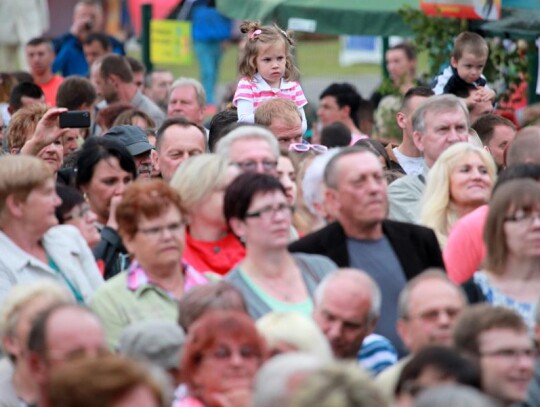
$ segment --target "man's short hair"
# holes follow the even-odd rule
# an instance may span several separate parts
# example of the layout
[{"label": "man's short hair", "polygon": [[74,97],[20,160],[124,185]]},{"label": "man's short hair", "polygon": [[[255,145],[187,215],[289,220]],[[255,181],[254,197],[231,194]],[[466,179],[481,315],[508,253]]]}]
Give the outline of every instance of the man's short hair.
[{"label": "man's short hair", "polygon": [[388,51],[397,50],[402,50],[406,56],[406,58],[410,61],[416,60],[416,51],[415,47],[411,44],[407,42],[403,42],[398,44],[397,44],[389,48],[388,47]]},{"label": "man's short hair", "polygon": [[462,297],[465,304],[467,302],[465,294],[461,288],[453,283],[442,269],[430,268],[421,273],[408,281],[401,291],[398,298],[398,304],[397,309],[399,318],[403,319],[407,319],[409,316],[410,297],[413,290],[419,285],[425,281],[436,279],[446,283],[450,286],[454,287]]},{"label": "man's short hair", "polygon": [[228,130],[232,130],[231,125],[236,125],[238,122],[238,114],[236,109],[227,109],[219,112],[214,115],[210,121],[208,137],[209,149],[210,153],[215,151],[215,147],[218,141],[227,134]]},{"label": "man's short hair", "polygon": [[146,72],[146,68],[143,64],[142,62],[135,58],[129,56],[125,56],[126,59],[129,64],[132,71],[132,73],[136,73],[141,72],[145,73]]},{"label": "man's short hair", "polygon": [[279,145],[275,136],[267,129],[263,127],[255,125],[250,125],[246,126],[242,126],[235,129],[219,140],[216,146],[216,153],[226,157],[230,159],[230,151],[233,144],[239,140],[250,139],[257,139],[266,141],[277,159],[280,155],[279,150]]},{"label": "man's short hair", "polygon": [[50,39],[43,37],[36,37],[29,40],[26,44],[26,46],[38,46],[42,44],[47,44],[51,52],[54,52],[54,47],[52,42]]},{"label": "man's short hair", "polygon": [[423,136],[426,129],[425,117],[428,112],[441,113],[449,111],[462,110],[466,117],[467,127],[470,127],[469,114],[467,108],[463,100],[454,95],[448,94],[438,95],[428,98],[420,104],[413,114],[412,119],[412,123],[413,131],[419,132]]},{"label": "man's short hair", "polygon": [[362,97],[354,86],[348,83],[333,83],[323,90],[323,91],[319,97],[319,100],[327,96],[335,97],[337,105],[341,108],[347,105],[350,109],[349,115],[355,125],[358,125],[358,110]]},{"label": "man's short hair", "polygon": [[191,86],[194,88],[198,105],[203,109],[206,107],[206,94],[204,88],[200,82],[193,78],[181,77],[176,80],[173,83],[170,90],[169,95],[171,95],[174,90],[179,87],[187,86]]},{"label": "man's short hair", "polygon": [[480,350],[479,339],[482,333],[494,329],[507,329],[519,332],[528,332],[528,328],[522,317],[514,311],[508,308],[484,303],[472,305],[463,311],[455,323],[453,334],[454,347],[459,351],[466,355],[476,357],[480,357]]},{"label": "man's short hair", "polygon": [[90,32],[86,37],[83,42],[83,45],[89,45],[93,43],[94,42],[99,42],[100,46],[105,50],[110,50],[112,47],[111,41],[107,35],[101,32]]},{"label": "man's short hair", "polygon": [[160,150],[161,145],[163,141],[163,136],[165,131],[170,127],[176,125],[186,128],[192,126],[197,128],[202,133],[202,137],[204,141],[205,146],[205,150],[207,150],[207,144],[206,131],[202,126],[195,123],[183,117],[173,117],[165,120],[157,131],[156,136],[156,150]]},{"label": "man's short hair", "polygon": [[358,273],[359,277],[361,275],[368,281],[370,286],[369,289],[371,296],[371,307],[368,313],[368,323],[375,321],[379,318],[381,309],[382,299],[381,291],[378,285],[370,275],[361,270],[355,270],[348,268],[346,269],[339,269],[334,272],[327,275],[323,279],[318,285],[315,291],[314,298],[316,303],[319,304],[323,301],[327,286],[334,280],[350,273]]},{"label": "man's short hair", "polygon": [[[418,86],[411,88],[407,91],[403,97],[402,102],[400,109],[401,113],[409,110],[409,104],[410,100],[414,97],[421,97],[428,98],[436,94],[434,92],[430,87],[424,86]],[[411,112],[407,112],[410,114]]]},{"label": "man's short hair", "polygon": [[12,114],[16,111],[23,107],[22,98],[27,97],[35,99],[40,99],[44,97],[43,90],[39,86],[34,83],[30,82],[21,82],[16,85],[12,90],[9,97],[9,106],[12,112]]},{"label": "man's short hair", "polygon": [[472,53],[476,57],[487,57],[489,53],[489,49],[488,45],[486,41],[483,37],[478,34],[471,32],[466,31],[459,34],[456,38],[454,43],[453,56],[456,61],[462,58],[463,53],[467,52]]},{"label": "man's short hair", "polygon": [[506,158],[506,165],[509,166],[520,163],[531,163],[540,164],[540,128],[535,126],[527,126],[518,131],[514,139],[508,148]]},{"label": "man's short hair", "polygon": [[127,83],[133,83],[133,73],[129,64],[126,57],[119,55],[113,54],[109,54],[104,56],[101,60],[100,70],[100,74],[103,78],[107,78],[112,75],[116,75],[122,82]]},{"label": "man's short hair", "polygon": [[324,182],[327,187],[335,189],[338,185],[338,176],[337,171],[338,163],[341,158],[352,154],[365,153],[369,153],[375,156],[373,152],[366,147],[358,146],[353,146],[351,147],[343,148],[337,153],[333,156],[327,164],[324,171]]},{"label": "man's short hair", "polygon": [[495,128],[498,126],[504,126],[509,127],[514,130],[516,130],[516,126],[509,120],[497,114],[490,113],[480,116],[470,127],[475,130],[481,140],[483,145],[486,146],[490,142],[493,137]]},{"label": "man's short hair", "polygon": [[96,91],[89,79],[79,76],[70,76],[63,81],[58,89],[56,97],[56,106],[60,107],[64,107],[70,110],[79,110],[84,105],[90,108],[97,98]]},{"label": "man's short hair", "polygon": [[301,120],[301,114],[298,108],[294,102],[290,100],[282,98],[273,98],[267,100],[260,104],[255,111],[254,118],[256,124],[268,127],[270,127],[273,118],[278,118],[283,120],[290,125],[294,124],[300,117]]}]

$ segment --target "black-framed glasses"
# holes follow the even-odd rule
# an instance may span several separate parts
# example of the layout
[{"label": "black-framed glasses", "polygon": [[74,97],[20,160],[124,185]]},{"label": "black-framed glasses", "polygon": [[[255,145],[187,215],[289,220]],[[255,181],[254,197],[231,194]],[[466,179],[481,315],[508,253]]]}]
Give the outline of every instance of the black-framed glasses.
[{"label": "black-framed glasses", "polygon": [[284,213],[290,216],[292,214],[294,207],[286,203],[282,203],[276,206],[267,206],[257,211],[251,212],[246,213],[245,218],[260,218],[264,220],[270,220],[274,218],[278,213]]},{"label": "black-framed glasses", "polygon": [[244,172],[257,172],[259,165],[261,165],[264,173],[272,173],[276,171],[278,161],[266,160],[259,161],[251,160],[241,162],[235,162],[234,164]]}]

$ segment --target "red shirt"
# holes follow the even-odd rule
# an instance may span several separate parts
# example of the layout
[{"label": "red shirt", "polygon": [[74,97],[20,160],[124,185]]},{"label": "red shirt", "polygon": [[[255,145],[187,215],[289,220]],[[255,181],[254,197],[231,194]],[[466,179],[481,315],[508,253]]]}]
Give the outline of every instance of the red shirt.
[{"label": "red shirt", "polygon": [[62,82],[64,78],[58,75],[54,75],[50,81],[44,84],[38,84],[44,92],[46,104],[51,107],[56,106],[56,97],[58,89]]}]

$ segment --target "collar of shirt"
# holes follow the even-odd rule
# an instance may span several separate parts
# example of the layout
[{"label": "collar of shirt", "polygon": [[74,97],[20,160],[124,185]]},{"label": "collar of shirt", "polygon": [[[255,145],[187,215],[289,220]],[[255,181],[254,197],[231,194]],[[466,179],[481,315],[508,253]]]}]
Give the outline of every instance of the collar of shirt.
[{"label": "collar of shirt", "polygon": [[[262,77],[259,73],[256,73],[253,80],[258,84],[259,89],[264,90],[274,90],[269,85]],[[282,78],[281,80],[279,89],[282,90],[293,88],[295,86],[295,82],[289,82]]]}]

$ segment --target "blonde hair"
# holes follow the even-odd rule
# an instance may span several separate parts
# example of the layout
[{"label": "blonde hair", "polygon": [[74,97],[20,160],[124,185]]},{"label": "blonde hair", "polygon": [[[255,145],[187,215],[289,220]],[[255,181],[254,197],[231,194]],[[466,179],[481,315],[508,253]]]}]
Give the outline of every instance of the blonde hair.
[{"label": "blonde hair", "polygon": [[19,285],[12,288],[2,305],[0,312],[0,338],[11,337],[16,334],[16,330],[20,320],[21,313],[23,309],[37,299],[49,299],[52,303],[74,303],[73,297],[66,288],[52,281],[47,280],[43,280],[29,285]]},{"label": "blonde hair", "polygon": [[193,208],[210,195],[214,190],[225,187],[227,169],[230,163],[225,157],[212,153],[192,157],[183,162],[175,172],[170,182],[170,186],[179,194],[181,202],[181,208],[185,215],[189,215]]},{"label": "blonde hair", "polygon": [[47,105],[42,103],[36,103],[18,110],[11,118],[6,134],[9,150],[16,149],[18,150],[22,148],[26,142],[29,134],[34,132],[38,123],[48,110]]},{"label": "blonde hair", "polygon": [[53,179],[53,174],[49,166],[42,160],[33,156],[21,155],[7,155],[0,157],[0,214],[4,212],[6,198],[10,195],[14,194],[20,201],[25,201],[32,190],[43,185],[49,179]]},{"label": "blonde hair", "polygon": [[486,167],[493,186],[496,178],[496,169],[494,161],[487,151],[482,148],[477,147],[468,143],[456,143],[443,152],[430,170],[422,201],[421,224],[430,227],[435,231],[441,247],[445,246],[448,236],[449,231],[458,218],[458,214],[452,204],[450,193],[450,177],[453,170],[461,159],[467,155],[474,154],[478,155]]},{"label": "blonde hair", "polygon": [[292,81],[297,80],[299,76],[299,71],[295,65],[292,51],[294,47],[294,43],[291,31],[284,31],[276,25],[261,25],[256,21],[244,21],[240,26],[241,32],[247,35],[246,42],[240,58],[239,67],[240,74],[248,78],[252,79],[257,72],[256,59],[259,53],[260,47],[281,41],[285,45],[286,62],[284,79]]},{"label": "blonde hair", "polygon": [[332,351],[326,338],[314,321],[297,312],[274,312],[266,314],[255,322],[258,332],[265,338],[267,344],[270,349],[276,346],[282,341],[296,348],[297,351],[314,355],[321,359],[329,361],[333,359]]}]

